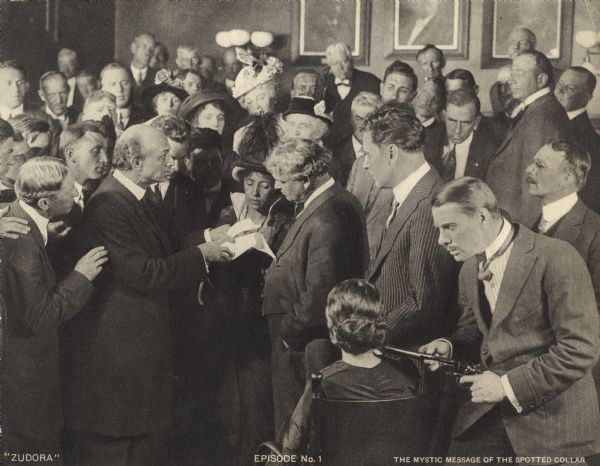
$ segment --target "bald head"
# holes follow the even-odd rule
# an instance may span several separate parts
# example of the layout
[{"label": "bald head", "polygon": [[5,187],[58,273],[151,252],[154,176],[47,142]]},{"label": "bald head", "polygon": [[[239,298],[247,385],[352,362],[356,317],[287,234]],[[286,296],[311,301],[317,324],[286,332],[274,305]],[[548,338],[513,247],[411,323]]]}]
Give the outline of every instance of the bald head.
[{"label": "bald head", "polygon": [[166,136],[158,129],[148,125],[134,125],[125,130],[118,139],[114,150],[113,161],[116,168],[123,172],[140,187],[144,188],[163,179],[165,172],[174,169],[174,161],[169,155],[170,147]]},{"label": "bald head", "polygon": [[508,40],[508,55],[513,59],[520,53],[534,51],[537,44],[537,40],[535,34],[530,29],[523,27],[517,27],[510,33]]}]

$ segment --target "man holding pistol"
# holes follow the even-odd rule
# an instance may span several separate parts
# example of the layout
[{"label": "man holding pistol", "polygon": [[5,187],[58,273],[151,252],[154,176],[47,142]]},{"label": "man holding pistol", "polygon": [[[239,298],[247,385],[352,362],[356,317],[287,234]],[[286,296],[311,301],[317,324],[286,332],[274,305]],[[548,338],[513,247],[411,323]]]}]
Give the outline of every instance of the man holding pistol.
[{"label": "man holding pistol", "polygon": [[[566,242],[535,234],[522,225],[512,224],[500,215],[495,196],[485,183],[474,178],[462,177],[446,185],[432,200],[434,225],[439,231],[439,241],[456,260],[463,262],[459,283],[459,306],[462,314],[457,329],[451,338],[435,340],[420,348],[421,352],[460,359],[477,347],[483,373],[461,377],[459,381],[470,389],[470,398],[461,405],[452,433],[452,440],[447,457],[477,457],[481,451],[493,457],[551,457],[556,460],[588,456],[600,452],[600,419],[596,391],[590,370],[598,358],[600,349],[598,315],[592,283],[585,264],[575,249]],[[439,367],[436,361],[428,361],[432,371]]]}]

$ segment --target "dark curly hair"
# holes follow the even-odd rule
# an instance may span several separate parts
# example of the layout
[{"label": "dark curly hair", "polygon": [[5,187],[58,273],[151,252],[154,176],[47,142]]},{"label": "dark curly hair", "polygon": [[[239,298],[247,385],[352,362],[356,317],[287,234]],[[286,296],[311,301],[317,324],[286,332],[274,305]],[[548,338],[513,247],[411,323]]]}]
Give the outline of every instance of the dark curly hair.
[{"label": "dark curly hair", "polygon": [[335,286],[328,295],[326,311],[327,322],[331,339],[334,344],[347,353],[358,355],[379,347],[383,344],[386,326],[385,314],[382,309],[378,290],[370,283],[361,279],[348,279]]}]

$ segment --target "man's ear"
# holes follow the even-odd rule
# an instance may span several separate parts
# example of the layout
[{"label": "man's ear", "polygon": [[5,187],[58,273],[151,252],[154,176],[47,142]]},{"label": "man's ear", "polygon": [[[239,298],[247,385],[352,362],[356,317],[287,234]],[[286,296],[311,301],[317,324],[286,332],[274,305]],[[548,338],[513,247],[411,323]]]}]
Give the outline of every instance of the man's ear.
[{"label": "man's ear", "polygon": [[480,113],[479,115],[477,115],[475,119],[474,130],[476,130],[481,122],[482,116]]},{"label": "man's ear", "polygon": [[389,165],[392,165],[397,159],[399,155],[399,148],[394,144],[388,144],[386,154],[388,158]]},{"label": "man's ear", "polygon": [[76,157],[75,150],[75,149],[72,144],[68,144],[64,150],[64,154],[65,162],[70,161],[74,161],[72,160]]},{"label": "man's ear", "polygon": [[37,207],[41,210],[46,211],[49,209],[50,205],[49,200],[47,197],[43,197],[37,201]]},{"label": "man's ear", "polygon": [[130,46],[130,52],[133,54],[135,54],[137,47],[133,41]]},{"label": "man's ear", "polygon": [[544,87],[548,85],[549,79],[548,75],[545,73],[540,73],[537,77],[537,81],[538,89],[542,89]]},{"label": "man's ear", "polygon": [[38,95],[43,102],[46,103],[46,100],[43,92],[42,89],[39,89],[38,91]]}]

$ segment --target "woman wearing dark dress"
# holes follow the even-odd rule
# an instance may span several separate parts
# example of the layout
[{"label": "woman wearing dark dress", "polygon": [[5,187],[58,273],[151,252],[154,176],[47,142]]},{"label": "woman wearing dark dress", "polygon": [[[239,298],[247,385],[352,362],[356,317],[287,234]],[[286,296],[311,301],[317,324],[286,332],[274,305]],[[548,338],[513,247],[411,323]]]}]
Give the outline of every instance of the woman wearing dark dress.
[{"label": "woman wearing dark dress", "polygon": [[[396,363],[381,359],[373,353],[373,349],[379,348],[383,344],[385,333],[385,316],[381,308],[379,293],[373,285],[361,279],[350,279],[342,282],[332,289],[328,296],[326,311],[327,323],[331,340],[342,351],[342,359],[322,370],[322,397],[340,400],[376,400],[395,399],[416,395],[418,387],[418,373],[415,366],[410,363],[402,366]],[[308,444],[312,395],[309,381],[304,392],[286,427],[281,434],[279,440],[284,454],[299,455],[306,453]]]},{"label": "woman wearing dark dress", "polygon": [[[252,248],[228,264],[211,265],[211,286],[205,294],[207,308],[211,314],[215,353],[219,369],[214,388],[216,394],[214,413],[220,425],[216,428],[225,434],[225,441],[220,444],[227,452],[219,452],[218,464],[246,465],[253,464],[253,453],[260,443],[273,437],[272,401],[270,367],[270,341],[267,326],[262,314],[262,292],[265,272],[272,260],[271,256]],[[274,189],[274,180],[264,167],[263,163],[269,150],[279,142],[278,116],[272,113],[252,117],[241,144],[238,157],[233,166],[232,175],[243,187],[244,193],[231,193],[231,205],[222,209],[217,226],[226,224],[233,225],[242,220],[248,219],[254,224],[250,232],[260,232],[269,246],[275,253],[293,219],[293,207]]]}]

